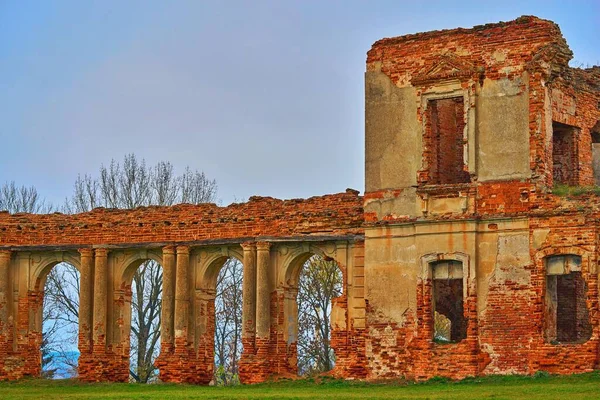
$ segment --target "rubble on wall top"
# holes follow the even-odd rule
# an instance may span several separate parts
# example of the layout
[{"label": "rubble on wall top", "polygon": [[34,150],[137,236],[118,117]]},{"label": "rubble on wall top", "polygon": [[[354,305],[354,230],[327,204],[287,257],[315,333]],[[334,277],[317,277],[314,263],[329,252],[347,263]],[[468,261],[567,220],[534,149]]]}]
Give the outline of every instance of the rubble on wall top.
[{"label": "rubble on wall top", "polygon": [[580,89],[587,90],[591,92],[600,92],[600,66],[593,66],[593,67],[584,69],[578,68],[569,68],[565,78],[569,80],[575,85],[575,89]]},{"label": "rubble on wall top", "polygon": [[254,197],[248,202],[221,207],[214,204],[183,204],[172,206],[151,206],[128,210],[98,208],[86,213],[67,215],[58,213],[50,214],[16,214],[0,213],[0,245],[6,246],[61,245],[73,245],[137,243],[206,242],[261,237],[302,237],[320,235],[335,237],[361,235],[363,231],[363,199],[355,190],[342,193],[318,196],[307,199],[281,200],[268,197]]},{"label": "rubble on wall top", "polygon": [[[490,37],[496,35],[502,35],[507,30],[519,28],[524,25],[544,27],[548,35],[562,37],[559,26],[552,21],[539,18],[535,16],[522,16],[514,20],[505,22],[504,21],[475,26],[471,28],[458,28],[438,30],[410,34],[394,37],[380,39],[373,44],[374,47],[399,44],[411,41],[425,40],[437,37],[456,35],[468,35],[470,34]],[[540,32],[536,35],[539,36]]]}]

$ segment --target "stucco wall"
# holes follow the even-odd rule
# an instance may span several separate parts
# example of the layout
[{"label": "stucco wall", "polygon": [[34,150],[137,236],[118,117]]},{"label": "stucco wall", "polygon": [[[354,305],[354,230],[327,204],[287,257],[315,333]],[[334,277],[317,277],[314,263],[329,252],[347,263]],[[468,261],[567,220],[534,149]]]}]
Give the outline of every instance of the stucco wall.
[{"label": "stucco wall", "polygon": [[477,147],[477,165],[476,170],[479,181],[486,181],[516,179],[525,179],[531,177],[529,139],[529,110],[528,105],[529,99],[527,87],[529,77],[526,72],[521,76],[510,80],[505,78],[495,81],[490,79],[486,79],[477,96],[476,117],[477,129],[476,133]]}]

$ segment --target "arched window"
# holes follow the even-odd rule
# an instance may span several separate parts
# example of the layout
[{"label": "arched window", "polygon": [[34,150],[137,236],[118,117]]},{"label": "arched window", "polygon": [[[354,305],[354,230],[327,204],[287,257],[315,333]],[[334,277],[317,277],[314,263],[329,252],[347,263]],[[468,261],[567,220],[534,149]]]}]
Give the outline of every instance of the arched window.
[{"label": "arched window", "polygon": [[546,296],[545,300],[546,306],[546,340],[551,343],[574,343],[587,341],[591,336],[591,327],[586,299],[587,286],[581,272],[581,257],[577,255],[557,255],[546,258]]},{"label": "arched window", "polygon": [[464,315],[464,307],[463,266],[462,262],[454,260],[442,260],[431,264],[432,270],[433,288],[434,335],[433,340],[439,343],[449,343],[458,342],[466,338],[467,328],[467,322]]}]

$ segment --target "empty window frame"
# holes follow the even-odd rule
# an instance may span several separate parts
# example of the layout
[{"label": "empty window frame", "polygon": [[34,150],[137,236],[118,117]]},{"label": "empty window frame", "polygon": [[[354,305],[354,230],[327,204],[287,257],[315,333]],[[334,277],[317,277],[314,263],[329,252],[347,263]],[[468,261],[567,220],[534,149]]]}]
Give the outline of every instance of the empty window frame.
[{"label": "empty window frame", "polygon": [[425,140],[427,149],[425,154],[429,170],[428,184],[443,184],[466,183],[470,181],[469,173],[465,169],[465,162],[464,157],[465,147],[464,132],[465,134],[464,97],[453,97],[441,99],[429,100],[426,115],[427,122]]},{"label": "empty window frame", "polygon": [[592,165],[594,177],[594,182],[596,186],[600,186],[600,121],[598,121],[591,131],[592,153]]},{"label": "empty window frame", "polygon": [[581,257],[576,255],[549,256],[546,261],[546,340],[551,343],[575,343],[588,341],[592,332],[586,300],[587,286],[581,272]]},{"label": "empty window frame", "polygon": [[445,260],[436,262],[432,264],[433,291],[432,295],[433,299],[434,327],[433,340],[439,343],[451,343],[458,342],[466,338],[467,334],[467,321],[464,315],[463,266],[462,262],[451,260]]},{"label": "empty window frame", "polygon": [[552,148],[553,174],[554,184],[560,184],[573,186],[577,184],[578,174],[578,153],[577,148],[578,128],[553,121]]}]

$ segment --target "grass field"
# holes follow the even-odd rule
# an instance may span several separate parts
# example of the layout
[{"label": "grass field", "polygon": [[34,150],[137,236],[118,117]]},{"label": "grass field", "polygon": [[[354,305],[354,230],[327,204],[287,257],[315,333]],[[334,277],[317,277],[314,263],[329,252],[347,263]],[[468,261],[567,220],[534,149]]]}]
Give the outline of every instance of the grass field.
[{"label": "grass field", "polygon": [[534,377],[521,377],[517,376],[477,378],[458,382],[449,382],[435,379],[429,382],[419,384],[403,383],[378,384],[327,379],[318,381],[305,380],[271,383],[250,386],[224,387],[206,387],[183,385],[160,384],[150,385],[124,384],[85,384],[74,381],[61,381],[33,380],[10,383],[0,383],[0,400],[17,399],[164,399],[168,400],[185,399],[390,399],[571,399],[600,399],[600,373],[594,373],[561,377],[542,374]]}]

